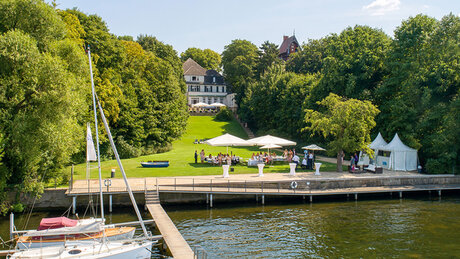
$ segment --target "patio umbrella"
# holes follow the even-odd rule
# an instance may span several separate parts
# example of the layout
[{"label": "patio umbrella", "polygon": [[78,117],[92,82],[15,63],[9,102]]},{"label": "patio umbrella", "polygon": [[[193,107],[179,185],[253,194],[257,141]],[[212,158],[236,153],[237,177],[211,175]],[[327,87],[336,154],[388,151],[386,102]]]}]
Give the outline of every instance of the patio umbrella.
[{"label": "patio umbrella", "polygon": [[208,106],[220,107],[224,107],[227,105],[220,103],[213,103]]},{"label": "patio umbrella", "polygon": [[270,149],[277,148],[281,148],[282,146],[275,144],[269,144],[265,145],[259,148],[262,149],[268,149],[268,153],[270,153]]},{"label": "patio umbrella", "polygon": [[209,105],[205,103],[201,102],[199,102],[192,105],[194,107],[208,107]]},{"label": "patio umbrella", "polygon": [[313,151],[313,155],[315,150],[321,151],[323,151],[327,150],[323,148],[316,145],[316,144],[312,144],[307,146],[302,147],[302,149],[310,150]]},{"label": "patio umbrella", "polygon": [[204,142],[206,144],[213,146],[226,146],[227,148],[227,154],[228,152],[228,146],[252,146],[253,144],[245,140],[227,133],[226,134],[210,139]]},{"label": "patio umbrella", "polygon": [[265,135],[265,136],[254,138],[247,141],[256,144],[254,145],[262,146],[270,144],[275,144],[281,146],[292,146],[296,145],[296,142],[273,136],[269,135]]},{"label": "patio umbrella", "polygon": [[302,149],[310,150],[314,151],[317,150],[321,151],[325,151],[326,149],[323,148],[316,145],[316,144],[312,144],[307,146],[302,147]]}]

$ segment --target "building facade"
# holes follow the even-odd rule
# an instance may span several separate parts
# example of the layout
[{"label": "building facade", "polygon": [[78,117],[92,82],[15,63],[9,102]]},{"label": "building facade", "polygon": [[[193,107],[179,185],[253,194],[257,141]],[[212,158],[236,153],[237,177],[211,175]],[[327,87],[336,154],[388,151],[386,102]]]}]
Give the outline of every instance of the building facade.
[{"label": "building facade", "polygon": [[296,35],[294,35],[290,37],[286,36],[283,36],[283,41],[280,47],[278,57],[286,61],[289,59],[290,54],[294,53],[300,50],[300,45],[297,40],[295,36]]},{"label": "building facade", "polygon": [[225,84],[223,76],[215,70],[207,70],[202,67],[192,59],[190,58],[183,63],[184,77],[187,87],[187,98],[189,107],[200,102],[208,104],[217,103],[221,103],[230,108],[234,108],[234,95],[227,92],[227,85]]}]

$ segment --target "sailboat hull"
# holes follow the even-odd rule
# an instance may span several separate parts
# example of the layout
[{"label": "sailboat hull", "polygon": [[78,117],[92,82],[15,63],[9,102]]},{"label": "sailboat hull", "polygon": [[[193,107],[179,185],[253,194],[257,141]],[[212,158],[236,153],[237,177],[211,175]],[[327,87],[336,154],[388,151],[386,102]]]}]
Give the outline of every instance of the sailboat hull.
[{"label": "sailboat hull", "polygon": [[[77,236],[67,235],[64,237],[61,236],[57,238],[49,237],[30,237],[22,236],[18,238],[17,243],[17,248],[22,249],[37,248],[53,246],[58,246],[78,244],[91,244],[96,241],[101,241],[104,233],[100,232],[95,235],[84,234],[84,233]],[[122,227],[118,228],[108,228],[104,231],[108,241],[127,240],[133,238],[135,230],[135,227]]]},{"label": "sailboat hull", "polygon": [[121,242],[112,242],[104,243],[98,242],[92,245],[79,245],[55,247],[37,248],[19,251],[7,258],[13,259],[44,258],[55,259],[59,258],[63,259],[70,258],[81,258],[96,259],[100,258],[119,259],[135,258],[138,259],[146,259],[151,257],[151,250],[152,246],[156,241],[147,240],[149,241],[137,242],[133,241]]}]

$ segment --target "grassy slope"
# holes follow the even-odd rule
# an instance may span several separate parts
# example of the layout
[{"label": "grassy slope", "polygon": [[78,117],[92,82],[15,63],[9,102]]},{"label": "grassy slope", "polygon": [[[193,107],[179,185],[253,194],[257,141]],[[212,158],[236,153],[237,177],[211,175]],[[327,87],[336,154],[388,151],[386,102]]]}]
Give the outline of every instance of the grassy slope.
[{"label": "grassy slope", "polygon": [[[219,122],[214,120],[214,117],[206,116],[190,116],[186,132],[181,139],[174,141],[172,151],[163,153],[122,160],[123,166],[128,177],[153,177],[176,176],[207,175],[215,175],[222,174],[222,168],[205,164],[194,164],[194,151],[204,149],[207,155],[210,153],[216,156],[219,152],[226,153],[226,147],[214,147],[203,144],[193,144],[195,139],[212,138],[227,133],[243,138],[247,139],[247,135],[238,123],[234,120],[230,122]],[[252,156],[252,152],[262,151],[256,147],[229,147],[229,154],[231,151],[235,154],[246,159]],[[109,178],[112,167],[116,169],[116,177],[121,177],[120,171],[115,160],[101,162],[103,178]],[[171,165],[167,168],[142,168],[140,162],[150,160],[169,160]],[[268,173],[283,172],[290,172],[287,164],[264,168],[264,172]],[[238,165],[232,174],[252,173],[257,174],[257,167],[250,167]],[[75,172],[74,179],[84,179],[86,174],[86,164],[80,164],[75,166]],[[335,171],[335,164],[323,163],[321,171]],[[97,169],[91,169],[91,178],[97,178]],[[92,163],[92,167],[96,167],[96,163]]]}]

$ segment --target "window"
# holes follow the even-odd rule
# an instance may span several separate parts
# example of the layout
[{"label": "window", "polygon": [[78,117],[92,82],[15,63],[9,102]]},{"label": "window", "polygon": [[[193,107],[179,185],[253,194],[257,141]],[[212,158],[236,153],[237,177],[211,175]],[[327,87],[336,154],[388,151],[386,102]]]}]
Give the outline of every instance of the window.
[{"label": "window", "polygon": [[216,77],[213,77],[213,83],[217,82],[216,81]]},{"label": "window", "polygon": [[192,81],[197,81],[197,77],[196,76],[192,76]]},{"label": "window", "polygon": [[190,86],[190,92],[200,92],[200,86]]}]

